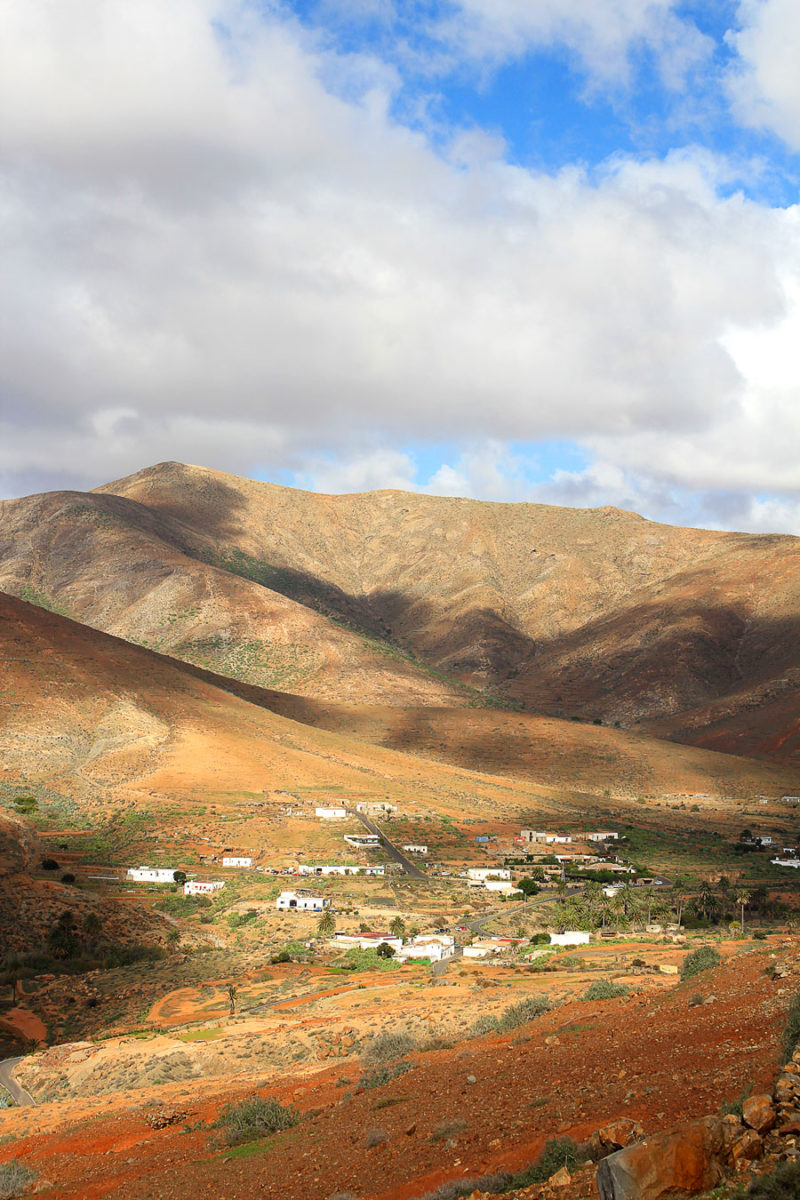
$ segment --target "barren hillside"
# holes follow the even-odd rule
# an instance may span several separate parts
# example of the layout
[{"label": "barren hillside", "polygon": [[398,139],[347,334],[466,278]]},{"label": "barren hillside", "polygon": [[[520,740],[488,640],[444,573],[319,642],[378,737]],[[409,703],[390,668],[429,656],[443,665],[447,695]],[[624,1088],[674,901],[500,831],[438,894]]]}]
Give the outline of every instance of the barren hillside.
[{"label": "barren hillside", "polygon": [[[398,705],[456,705],[480,702],[471,687],[547,713],[632,726],[647,721],[658,734],[702,742],[706,725],[716,727],[714,746],[792,759],[796,754],[800,682],[800,541],[793,537],[719,533],[659,525],[627,512],[492,503],[391,492],[326,497],[167,462],[87,494],[59,493],[5,503],[0,511],[0,586],[16,595],[53,607],[89,624],[247,682],[329,700]],[[749,736],[741,744],[733,728],[744,713]]]}]

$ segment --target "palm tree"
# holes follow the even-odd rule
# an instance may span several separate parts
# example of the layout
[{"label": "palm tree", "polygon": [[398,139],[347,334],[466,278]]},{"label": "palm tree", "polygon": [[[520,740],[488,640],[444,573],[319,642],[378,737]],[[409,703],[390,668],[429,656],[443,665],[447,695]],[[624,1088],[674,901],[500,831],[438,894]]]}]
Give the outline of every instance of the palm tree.
[{"label": "palm tree", "polygon": [[320,936],[331,936],[335,930],[336,924],[334,916],[330,909],[326,909],[321,916],[318,924],[317,931]]},{"label": "palm tree", "polygon": [[681,879],[677,876],[671,888],[672,906],[675,910],[677,918],[677,924],[680,928],[684,908],[686,901],[686,891]]},{"label": "palm tree", "polygon": [[735,901],[740,907],[741,932],[744,934],[744,913],[745,907],[749,904],[751,897],[750,892],[745,888],[741,887],[736,889],[735,897]]},{"label": "palm tree", "polygon": [[227,986],[227,992],[229,1003],[230,1016],[235,1015],[236,1007],[237,988],[232,983]]},{"label": "palm tree", "polygon": [[394,917],[389,926],[389,930],[395,937],[402,937],[405,932],[406,926],[402,918],[399,916]]},{"label": "palm tree", "polygon": [[705,919],[715,912],[717,905],[717,897],[712,887],[711,883],[707,880],[702,880],[700,886],[695,902],[695,906],[699,914]]}]

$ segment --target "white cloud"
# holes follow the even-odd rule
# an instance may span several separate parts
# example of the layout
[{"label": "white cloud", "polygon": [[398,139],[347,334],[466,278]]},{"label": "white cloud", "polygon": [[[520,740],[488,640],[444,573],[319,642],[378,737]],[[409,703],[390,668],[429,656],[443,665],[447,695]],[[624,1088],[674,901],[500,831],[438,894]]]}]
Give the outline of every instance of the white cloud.
[{"label": "white cloud", "polygon": [[[326,490],[415,485],[414,462],[392,446],[445,440],[476,448],[433,472],[425,487],[521,499],[529,485],[506,443],[577,438],[595,454],[594,475],[553,480],[551,495],[657,497],[671,489],[728,487],[800,489],[787,447],[800,373],[787,347],[800,310],[800,236],[797,214],[718,194],[727,166],[699,150],[675,153],[662,162],[613,161],[592,177],[575,168],[550,176],[508,165],[499,141],[458,136],[444,155],[386,115],[395,75],[371,59],[326,51],[277,7],[261,16],[235,0],[106,0],[24,0],[0,8],[0,218],[4,232],[4,269],[0,277],[0,478],[9,492],[47,481],[93,484],[167,457],[241,471],[289,469]],[[620,47],[642,21],[671,21],[671,5],[618,2],[610,9],[608,38]],[[591,33],[597,10],[577,1],[567,6],[530,6],[545,25],[558,12]],[[498,12],[510,21],[524,10],[510,3]]]},{"label": "white cloud", "polygon": [[800,13],[794,0],[740,0],[738,14],[740,29],[728,36],[739,57],[729,77],[729,87],[736,114],[744,124],[771,130],[795,150],[800,149]]},{"label": "white cloud", "polygon": [[617,87],[626,80],[632,52],[646,48],[654,53],[666,82],[677,86],[689,70],[709,55],[711,43],[692,22],[678,15],[679,0],[547,0],[458,0],[453,15],[438,24],[438,37],[453,46],[460,56],[478,61],[499,62],[522,56],[531,49],[560,44],[572,50],[594,82]]}]

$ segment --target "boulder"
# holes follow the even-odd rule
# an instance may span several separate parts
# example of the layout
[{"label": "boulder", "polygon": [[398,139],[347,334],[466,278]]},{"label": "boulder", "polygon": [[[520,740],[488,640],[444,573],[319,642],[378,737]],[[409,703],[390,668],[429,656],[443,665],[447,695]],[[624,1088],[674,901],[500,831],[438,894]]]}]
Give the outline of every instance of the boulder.
[{"label": "boulder", "polygon": [[549,1178],[548,1183],[554,1187],[562,1187],[571,1184],[571,1176],[565,1165]]},{"label": "boulder", "polygon": [[642,1142],[627,1147],[603,1159],[597,1171],[597,1184],[602,1200],[678,1200],[712,1188],[724,1177],[723,1163],[725,1148],[722,1118],[708,1117],[681,1127],[672,1133],[650,1137]]},{"label": "boulder", "polygon": [[644,1137],[644,1130],[638,1122],[628,1118],[620,1118],[593,1132],[589,1140],[589,1146],[592,1158],[596,1161],[629,1145],[640,1140]]},{"label": "boulder", "polygon": [[742,1107],[742,1113],[745,1124],[760,1134],[767,1132],[774,1126],[776,1119],[776,1112],[770,1095],[764,1094],[759,1094],[744,1100]]},{"label": "boulder", "polygon": [[761,1157],[763,1153],[763,1142],[758,1133],[753,1129],[745,1129],[740,1138],[730,1147],[730,1155],[733,1166],[740,1169],[749,1162]]}]

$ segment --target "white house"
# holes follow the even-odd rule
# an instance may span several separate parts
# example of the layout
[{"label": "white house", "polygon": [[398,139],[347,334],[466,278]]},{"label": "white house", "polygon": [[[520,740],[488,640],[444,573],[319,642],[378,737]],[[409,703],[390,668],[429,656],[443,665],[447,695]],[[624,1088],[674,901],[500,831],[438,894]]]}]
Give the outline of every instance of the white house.
[{"label": "white house", "polygon": [[590,933],[586,931],[569,930],[562,933],[550,933],[550,945],[565,946],[573,946],[589,944],[590,940]]},{"label": "white house", "polygon": [[385,867],[381,865],[321,865],[301,864],[298,868],[300,875],[325,876],[347,876],[358,875],[381,876],[385,875]]},{"label": "white house", "polygon": [[619,839],[619,833],[614,831],[600,831],[596,832],[588,832],[585,836],[587,841],[599,843]]},{"label": "white house", "polygon": [[429,846],[421,844],[406,844],[401,848],[406,852],[427,855]]},{"label": "white house", "polygon": [[381,845],[380,835],[367,833],[369,834],[357,834],[343,835],[343,840],[348,844],[356,848],[364,849],[375,848]]},{"label": "white house", "polygon": [[567,835],[550,832],[522,829],[520,833],[521,840],[534,843],[540,843],[549,845],[554,844],[571,844],[572,840],[571,835]]},{"label": "white house", "polygon": [[252,867],[253,861],[252,857],[235,856],[229,857],[222,857],[222,867],[233,868],[247,868]]},{"label": "white house", "polygon": [[344,807],[326,806],[316,806],[315,811],[316,817],[323,820],[343,820],[347,818],[347,812]]},{"label": "white house", "polygon": [[791,867],[796,869],[800,868],[800,859],[786,859],[776,858],[771,860],[772,864],[784,867]]},{"label": "white house", "polygon": [[608,884],[603,886],[602,893],[606,898],[615,898],[623,889],[623,885],[619,884]]},{"label": "white house", "polygon": [[277,911],[301,911],[320,912],[330,906],[330,899],[293,891],[282,891],[278,896],[276,902]]},{"label": "white house", "polygon": [[455,945],[454,938],[449,935],[421,935],[410,939],[397,953],[398,960],[417,959],[428,959],[433,962],[452,957],[455,952]]},{"label": "white house", "polygon": [[161,884],[174,883],[175,868],[170,867],[166,868],[159,868],[144,866],[137,868],[129,868],[127,872],[127,878],[131,880]]},{"label": "white house", "polygon": [[376,949],[380,945],[384,943],[388,945],[397,953],[403,949],[403,938],[389,933],[373,932],[355,934],[337,933],[333,939],[333,944],[344,949],[356,948],[365,949]]},{"label": "white house", "polygon": [[482,881],[489,879],[510,881],[511,877],[511,871],[507,868],[492,867],[486,868],[481,867],[477,868],[467,868],[467,878],[471,880]]},{"label": "white house", "polygon": [[183,887],[183,892],[185,896],[194,895],[206,895],[224,889],[225,885],[223,881],[213,881],[191,880],[185,883]]}]

